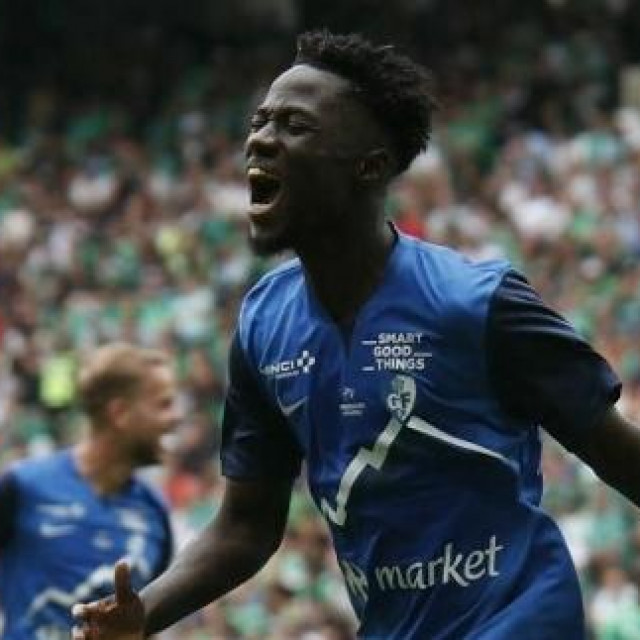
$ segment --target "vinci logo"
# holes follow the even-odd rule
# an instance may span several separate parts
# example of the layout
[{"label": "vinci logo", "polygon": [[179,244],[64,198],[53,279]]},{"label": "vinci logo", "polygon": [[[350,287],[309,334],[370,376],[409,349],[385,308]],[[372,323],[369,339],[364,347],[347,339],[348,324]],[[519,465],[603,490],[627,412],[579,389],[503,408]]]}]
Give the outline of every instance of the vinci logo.
[{"label": "vinci logo", "polygon": [[274,376],[279,379],[288,377],[297,376],[303,373],[309,373],[317,359],[306,350],[305,350],[296,358],[280,361],[276,363],[266,365],[261,370],[262,374],[268,376]]}]

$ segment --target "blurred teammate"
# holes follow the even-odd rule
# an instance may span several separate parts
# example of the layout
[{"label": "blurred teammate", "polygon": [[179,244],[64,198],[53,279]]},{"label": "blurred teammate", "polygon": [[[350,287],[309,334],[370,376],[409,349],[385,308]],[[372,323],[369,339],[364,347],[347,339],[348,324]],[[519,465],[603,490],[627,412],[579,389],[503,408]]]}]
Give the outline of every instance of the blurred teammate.
[{"label": "blurred teammate", "polygon": [[131,567],[131,579],[136,588],[141,587],[167,567],[172,545],[167,513],[164,505],[151,488],[132,475],[136,468],[159,462],[161,437],[173,428],[177,420],[174,377],[168,361],[162,353],[123,344],[114,344],[96,349],[81,369],[79,376],[79,397],[88,418],[87,433],[76,446],[44,458],[20,461],[5,472],[0,481],[0,598],[5,620],[4,637],[8,640],[53,640],[69,638],[73,622],[70,613],[72,603],[103,597],[113,591],[113,564],[126,555]]},{"label": "blurred teammate", "polygon": [[539,507],[541,492],[539,424],[590,465],[599,475],[640,505],[640,433],[614,410],[621,384],[608,365],[563,319],[546,307],[520,274],[504,261],[472,263],[453,251],[403,236],[384,219],[385,188],[427,144],[433,102],[427,72],[389,47],[376,47],[358,37],[315,33],[300,37],[296,62],[274,81],[252,120],[246,151],[251,196],[250,237],[254,249],[264,255],[292,248],[298,257],[264,277],[245,298],[230,355],[230,374],[221,459],[229,483],[219,515],[161,577],[138,594],[129,589],[126,565],[118,565],[118,598],[79,608],[76,638],[137,639],[166,626],[221,595],[256,572],[280,544],[292,485],[304,458],[311,492],[327,521],[360,626],[359,636],[367,640],[581,640],[584,636],[581,596],[569,553],[556,525]]}]

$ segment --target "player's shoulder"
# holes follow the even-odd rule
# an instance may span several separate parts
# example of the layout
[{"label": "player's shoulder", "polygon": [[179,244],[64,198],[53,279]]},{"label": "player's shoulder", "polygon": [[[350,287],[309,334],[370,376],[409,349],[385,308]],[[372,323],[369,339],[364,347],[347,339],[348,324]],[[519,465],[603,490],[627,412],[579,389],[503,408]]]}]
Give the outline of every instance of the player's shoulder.
[{"label": "player's shoulder", "polygon": [[70,450],[62,449],[46,455],[21,459],[13,462],[7,469],[7,473],[10,474],[21,483],[28,483],[32,482],[41,483],[50,482],[55,483],[56,479],[62,474],[66,473],[70,467],[70,458],[71,454]]},{"label": "player's shoulder", "polygon": [[159,488],[149,479],[145,477],[140,473],[133,474],[131,485],[131,493],[136,494],[140,500],[149,504],[154,509],[161,513],[163,517],[169,510],[169,506],[165,497]]},{"label": "player's shoulder", "polygon": [[487,259],[475,260],[455,249],[402,235],[401,240],[404,251],[405,272],[411,273],[414,278],[432,291],[436,291],[441,299],[464,299],[467,295],[474,299],[479,295],[490,296],[506,274],[514,269],[512,264],[506,259]]},{"label": "player's shoulder", "polygon": [[431,309],[450,331],[468,331],[472,326],[481,327],[487,317],[493,297],[505,275],[513,270],[511,263],[503,259],[475,260],[454,249],[405,236],[400,239],[404,245],[403,271],[409,276],[412,289],[419,293],[415,297],[416,303]]},{"label": "player's shoulder", "polygon": [[407,252],[413,253],[418,268],[428,269],[429,274],[433,277],[438,277],[447,282],[458,280],[473,283],[478,279],[493,277],[499,280],[504,274],[514,268],[508,260],[500,258],[476,260],[453,248],[429,242],[401,234],[401,241],[405,246]]},{"label": "player's shoulder", "polygon": [[248,304],[255,304],[266,297],[277,295],[285,295],[292,285],[297,284],[302,277],[302,267],[299,258],[292,258],[271,269],[260,278],[249,290],[245,298],[245,306]]},{"label": "player's shoulder", "polygon": [[258,320],[262,323],[270,324],[296,300],[304,290],[304,280],[301,263],[298,257],[288,260],[266,273],[253,285],[245,296],[240,311],[239,326],[248,325]]},{"label": "player's shoulder", "polygon": [[129,496],[134,498],[135,502],[139,505],[144,505],[144,508],[154,513],[154,517],[163,529],[165,538],[171,547],[173,536],[170,517],[170,506],[165,496],[157,485],[140,473],[136,473],[132,477],[129,490]]}]

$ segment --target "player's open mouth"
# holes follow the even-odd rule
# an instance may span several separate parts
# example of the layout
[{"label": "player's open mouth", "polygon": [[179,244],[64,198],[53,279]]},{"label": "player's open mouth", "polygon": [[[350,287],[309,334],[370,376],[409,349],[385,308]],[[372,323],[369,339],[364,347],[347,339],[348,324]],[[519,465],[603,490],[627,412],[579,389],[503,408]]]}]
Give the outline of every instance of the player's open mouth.
[{"label": "player's open mouth", "polygon": [[281,191],[281,181],[279,177],[272,173],[261,168],[253,167],[248,169],[247,177],[249,181],[251,205],[251,213],[258,215],[267,213],[275,203]]}]

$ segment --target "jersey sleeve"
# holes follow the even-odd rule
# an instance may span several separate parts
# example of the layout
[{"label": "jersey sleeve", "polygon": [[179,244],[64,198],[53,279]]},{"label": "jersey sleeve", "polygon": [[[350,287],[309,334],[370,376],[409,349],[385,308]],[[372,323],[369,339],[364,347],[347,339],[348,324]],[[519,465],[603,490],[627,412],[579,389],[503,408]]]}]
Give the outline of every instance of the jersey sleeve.
[{"label": "jersey sleeve", "polygon": [[542,426],[569,448],[580,441],[586,431],[597,425],[605,412],[620,397],[621,383],[609,365],[572,327],[564,318],[547,306],[523,276],[510,270],[503,278],[492,298],[487,325],[489,374],[502,406],[508,412],[522,420]]},{"label": "jersey sleeve", "polygon": [[174,555],[175,547],[174,531],[171,520],[169,506],[165,500],[164,496],[154,487],[143,481],[140,485],[148,500],[157,512],[163,533],[161,545],[161,552],[159,560],[153,571],[153,580],[168,568]]},{"label": "jersey sleeve", "polygon": [[236,479],[254,479],[267,478],[288,479],[296,477],[300,471],[302,457],[300,448],[282,414],[269,400],[248,363],[236,332],[232,341],[229,360],[229,386],[226,399],[222,429],[221,450],[222,475]]},{"label": "jersey sleeve", "polygon": [[0,478],[0,550],[5,547],[10,540],[14,533],[14,526],[18,504],[18,486],[16,476],[10,471],[6,471]]}]

